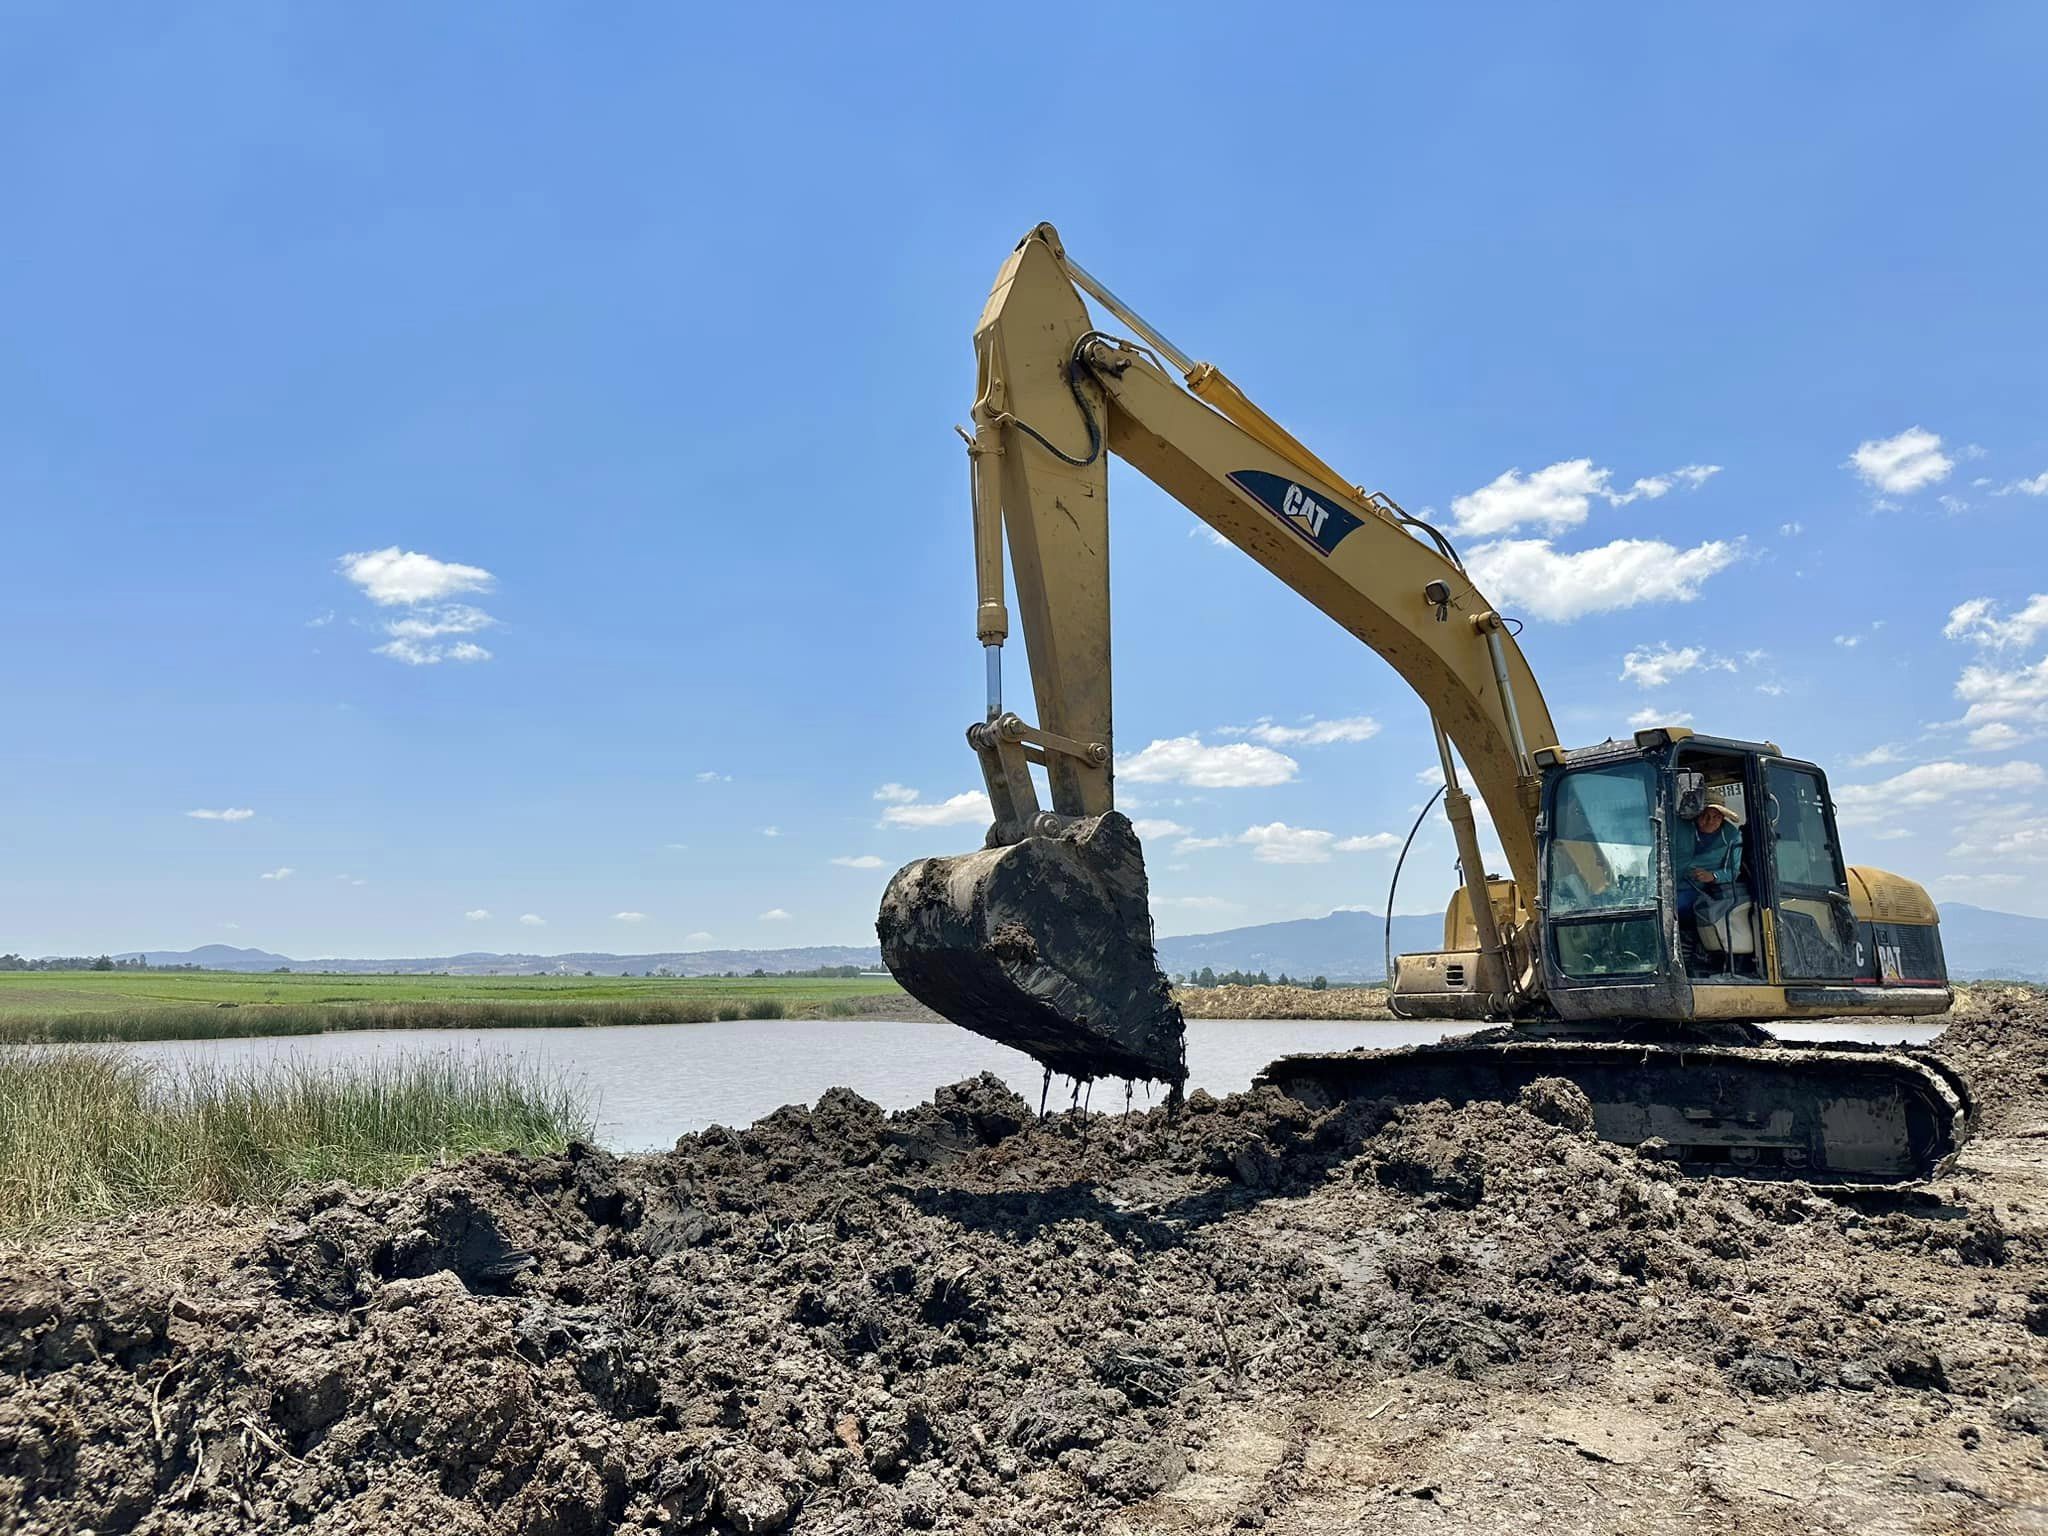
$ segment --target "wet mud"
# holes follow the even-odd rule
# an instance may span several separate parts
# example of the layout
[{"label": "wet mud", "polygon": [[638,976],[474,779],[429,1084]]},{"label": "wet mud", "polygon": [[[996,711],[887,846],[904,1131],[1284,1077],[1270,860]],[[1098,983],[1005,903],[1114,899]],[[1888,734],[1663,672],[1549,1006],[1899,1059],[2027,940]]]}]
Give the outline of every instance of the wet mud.
[{"label": "wet mud", "polygon": [[919,1002],[963,1027],[1026,1053],[1054,1073],[1082,1081],[1108,1077],[1182,1083],[1186,1076],[1183,1017],[1169,983],[1157,965],[1142,848],[1129,819],[1114,811],[1076,822],[1058,832],[958,856],[920,859],[900,870],[885,889],[876,923],[882,957],[897,981]]},{"label": "wet mud", "polygon": [[1802,1184],[1691,1178],[1654,1154],[1595,1140],[1583,1093],[1549,1079],[1512,1104],[1304,1107],[1269,1090],[1160,1110],[1047,1117],[989,1076],[941,1089],[927,1106],[892,1115],[841,1089],[742,1129],[711,1128],[650,1157],[473,1158],[384,1193],[321,1187],[270,1221],[161,1217],[0,1259],[0,1532],[411,1531],[589,1536],[668,1532],[1144,1532],[1453,1529],[2021,1530],[2048,1508],[2048,1185],[2032,1128],[2048,1119],[2048,1008],[2024,995],[1958,1024],[1943,1047],[1977,1083],[1988,1126],[1950,1173],[1908,1196],[1835,1198]]}]

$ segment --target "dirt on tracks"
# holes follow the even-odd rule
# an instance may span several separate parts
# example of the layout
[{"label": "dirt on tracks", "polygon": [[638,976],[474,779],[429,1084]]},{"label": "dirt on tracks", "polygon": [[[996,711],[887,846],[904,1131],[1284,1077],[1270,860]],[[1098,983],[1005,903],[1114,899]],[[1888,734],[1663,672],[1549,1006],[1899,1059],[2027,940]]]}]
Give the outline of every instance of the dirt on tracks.
[{"label": "dirt on tracks", "polygon": [[1943,1046],[1979,1084],[1985,1124],[1956,1169],[1917,1198],[1835,1199],[1802,1185],[1703,1180],[1592,1138],[1577,1090],[1545,1083],[1517,1105],[1356,1105],[1319,1115],[1270,1092],[1191,1100],[1182,1114],[1060,1115],[1045,1121],[991,1077],[941,1090],[930,1106],[891,1116],[844,1090],[737,1131],[712,1128],[655,1157],[477,1158],[376,1195],[337,1186],[308,1193],[274,1223],[156,1219],[0,1261],[0,1532],[535,1532],[1200,1532],[1225,1530],[1998,1531],[2048,1529],[2048,1091],[2048,1008],[2018,993],[1976,1011]]}]

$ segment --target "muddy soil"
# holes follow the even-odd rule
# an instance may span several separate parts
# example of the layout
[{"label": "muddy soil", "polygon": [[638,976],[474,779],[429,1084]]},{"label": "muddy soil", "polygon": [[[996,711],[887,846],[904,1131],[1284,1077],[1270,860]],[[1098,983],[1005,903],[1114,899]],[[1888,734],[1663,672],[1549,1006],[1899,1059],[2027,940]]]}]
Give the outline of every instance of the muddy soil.
[{"label": "muddy soil", "polygon": [[1954,1169],[1914,1196],[1835,1199],[1806,1186],[1700,1179],[1590,1136],[1585,1101],[1570,1084],[1541,1083],[1518,1105],[1356,1105],[1318,1115],[1271,1093],[1192,1098],[1182,1113],[1059,1115],[1045,1121],[991,1077],[943,1088],[928,1107],[889,1116],[844,1090],[741,1130],[711,1129],[653,1157],[476,1158],[383,1194],[323,1187],[274,1219],[158,1218],[0,1261],[0,1531],[574,1533],[1391,1531],[2015,1531],[2048,1528],[2048,1005],[2014,993],[1958,1024],[1943,1047],[1980,1082],[1986,1125]]}]

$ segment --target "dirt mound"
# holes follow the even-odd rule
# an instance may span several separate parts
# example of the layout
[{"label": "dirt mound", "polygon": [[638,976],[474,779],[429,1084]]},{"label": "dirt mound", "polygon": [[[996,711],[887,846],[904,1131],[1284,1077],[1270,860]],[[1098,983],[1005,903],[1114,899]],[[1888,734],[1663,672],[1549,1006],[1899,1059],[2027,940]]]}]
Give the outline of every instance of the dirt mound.
[{"label": "dirt mound", "polygon": [[476,1158],[382,1194],[322,1187],[261,1233],[180,1277],[124,1278],[122,1255],[73,1245],[0,1275],[0,1366],[16,1379],[0,1409],[0,1532],[322,1530],[487,1533],[1098,1531],[1109,1513],[1195,1485],[1235,1412],[1427,1373],[1515,1392],[1594,1387],[1618,1355],[1668,1357],[1737,1399],[1875,1403],[1895,1419],[1977,1403],[1981,1434],[2031,1445],[2024,1394],[2043,1385],[2048,1276],[2041,1236],[1959,1190],[1945,1202],[1838,1203],[1801,1186],[1690,1179],[1654,1155],[1596,1141],[1575,1087],[1545,1080],[1516,1104],[1306,1107],[1268,1090],[1138,1114],[1037,1117],[1023,1100],[986,1075],[893,1115],[842,1089],[742,1129],[710,1128],[658,1156],[624,1159],[581,1148],[554,1159]]},{"label": "dirt mound", "polygon": [[1965,1073],[1970,1086],[1978,1128],[1994,1133],[2025,1128],[2048,1129],[2048,991],[2030,986],[1980,984],[1961,989],[1953,1016],[1934,1046],[1936,1053]]}]

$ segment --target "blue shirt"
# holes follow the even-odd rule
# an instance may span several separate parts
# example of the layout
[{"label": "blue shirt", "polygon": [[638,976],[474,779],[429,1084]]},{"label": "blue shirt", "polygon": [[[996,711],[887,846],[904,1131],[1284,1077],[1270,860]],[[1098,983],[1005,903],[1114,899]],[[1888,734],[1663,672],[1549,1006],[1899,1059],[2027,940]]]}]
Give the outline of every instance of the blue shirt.
[{"label": "blue shirt", "polygon": [[1742,837],[1738,826],[1724,817],[1719,828],[1711,835],[1700,834],[1695,821],[1679,821],[1674,840],[1674,883],[1679,889],[1700,884],[1692,876],[1693,870],[1705,870],[1715,876],[1715,888],[1726,890],[1741,874]]}]

